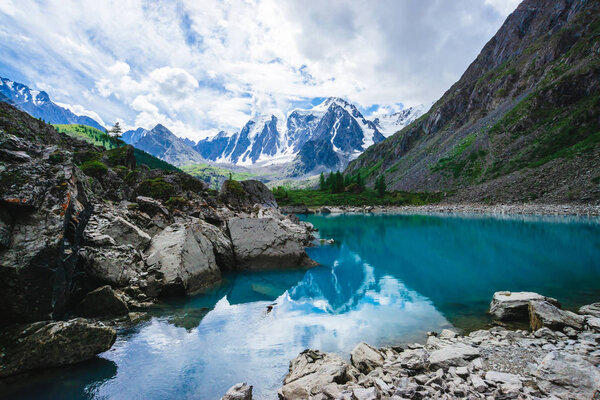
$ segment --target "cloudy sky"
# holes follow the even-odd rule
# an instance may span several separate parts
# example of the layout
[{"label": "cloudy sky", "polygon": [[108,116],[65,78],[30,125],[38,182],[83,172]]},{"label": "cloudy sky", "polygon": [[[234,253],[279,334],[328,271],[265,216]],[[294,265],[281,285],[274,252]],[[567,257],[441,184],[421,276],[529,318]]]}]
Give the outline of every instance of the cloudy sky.
[{"label": "cloudy sky", "polygon": [[309,106],[328,96],[343,97],[356,104],[367,114],[434,101],[456,81],[521,0],[221,0],[207,1],[187,0],[0,0],[0,75],[48,92],[53,100],[70,108],[77,113],[91,115],[108,125],[119,119],[128,127],[140,126],[150,128],[160,121],[179,135],[198,139],[221,130],[237,130],[253,115]]}]

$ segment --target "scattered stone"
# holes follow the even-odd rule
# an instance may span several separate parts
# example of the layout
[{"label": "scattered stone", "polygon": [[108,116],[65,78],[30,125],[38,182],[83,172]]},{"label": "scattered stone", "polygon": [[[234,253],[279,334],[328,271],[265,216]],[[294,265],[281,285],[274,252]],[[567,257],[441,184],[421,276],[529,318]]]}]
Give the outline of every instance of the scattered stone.
[{"label": "scattered stone", "polygon": [[595,303],[583,306],[579,309],[579,314],[587,315],[591,315],[600,318],[600,303]]},{"label": "scattered stone", "polygon": [[480,393],[483,393],[487,390],[487,386],[482,378],[477,375],[470,375],[470,379],[473,387],[474,387],[476,391]]},{"label": "scattered stone", "polygon": [[452,366],[464,366],[468,365],[468,361],[480,355],[479,349],[469,345],[461,343],[454,344],[444,347],[431,353],[429,358],[429,362],[432,366],[444,368]]},{"label": "scattered stone", "polygon": [[457,333],[451,330],[447,329],[443,329],[439,336],[439,338],[444,339],[452,339],[456,337],[457,335]]},{"label": "scattered stone", "polygon": [[487,371],[484,378],[488,381],[503,383],[511,383],[513,384],[520,383],[520,380],[518,376],[513,374],[495,371]]},{"label": "scattered stone", "polygon": [[244,382],[245,383],[239,383],[231,387],[227,392],[220,400],[252,400],[252,389],[253,387]]},{"label": "scattered stone", "polygon": [[363,373],[367,374],[376,368],[382,366],[384,359],[382,355],[378,350],[367,344],[362,342],[352,350],[351,355],[351,362],[353,366]]},{"label": "scattered stone", "polygon": [[168,210],[163,206],[161,202],[150,197],[140,196],[136,196],[136,202],[141,210],[151,216],[158,214],[162,214],[164,216],[168,217],[170,214]]}]

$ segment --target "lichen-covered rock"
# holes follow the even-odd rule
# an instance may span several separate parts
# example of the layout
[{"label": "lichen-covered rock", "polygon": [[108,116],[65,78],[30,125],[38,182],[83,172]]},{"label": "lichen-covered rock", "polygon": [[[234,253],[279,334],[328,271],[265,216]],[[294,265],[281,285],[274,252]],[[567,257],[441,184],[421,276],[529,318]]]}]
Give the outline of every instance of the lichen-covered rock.
[{"label": "lichen-covered rock", "polygon": [[560,308],[560,305],[556,299],[551,298],[532,292],[516,292],[503,291],[499,292],[495,292],[491,301],[489,313],[496,318],[503,321],[514,321],[527,322],[529,319],[529,303],[532,301],[546,301]]},{"label": "lichen-covered rock", "polygon": [[252,389],[253,387],[244,382],[245,383],[239,383],[231,387],[227,392],[220,400],[252,400]]},{"label": "lichen-covered rock", "polygon": [[38,322],[24,326],[16,326],[3,332],[0,341],[2,345],[0,353],[0,377],[5,377],[33,369],[59,366],[77,363],[91,358],[100,353],[110,349],[116,338],[116,333],[113,329],[98,322],[90,322],[84,319],[78,318],[74,320],[50,322],[51,321]]},{"label": "lichen-covered rock", "polygon": [[79,305],[78,310],[79,315],[86,317],[100,317],[124,315],[130,313],[126,303],[109,285],[105,285],[88,293]]},{"label": "lichen-covered rock", "polygon": [[153,238],[148,253],[147,263],[148,269],[160,274],[163,294],[174,293],[192,293],[220,280],[221,274],[216,262],[212,244],[201,231],[201,225],[197,223],[186,224],[182,223],[174,223]]},{"label": "lichen-covered rock", "polygon": [[312,396],[322,392],[323,388],[332,383],[342,384],[356,379],[353,377],[359,373],[340,357],[336,355],[312,350],[306,350],[290,362],[289,372],[284,379],[284,385],[278,392],[280,399],[284,400],[307,399]]},{"label": "lichen-covered rock", "polygon": [[254,270],[301,267],[313,265],[305,252],[305,238],[300,233],[290,228],[293,223],[286,219],[290,224],[272,217],[260,218],[253,218],[235,217],[228,220],[228,226],[238,269],[247,270]]},{"label": "lichen-covered rock", "polygon": [[538,330],[544,326],[554,330],[560,330],[566,327],[570,327],[580,331],[583,327],[585,318],[570,311],[562,310],[550,303],[543,301],[532,301],[529,305],[530,326],[532,330]]},{"label": "lichen-covered rock", "polygon": [[9,164],[0,174],[0,227],[3,243],[0,247],[0,290],[2,297],[0,304],[0,318],[6,321],[33,321],[63,316],[70,294],[70,285],[77,262],[83,230],[92,212],[92,207],[87,179],[69,159],[62,159],[53,163],[43,158],[42,148],[1,132],[0,147],[12,145],[29,154],[30,160],[20,164]]},{"label": "lichen-covered rock", "polygon": [[374,369],[383,365],[384,359],[380,352],[373,347],[363,342],[361,342],[352,350],[351,355],[351,362],[353,366],[366,375]]}]

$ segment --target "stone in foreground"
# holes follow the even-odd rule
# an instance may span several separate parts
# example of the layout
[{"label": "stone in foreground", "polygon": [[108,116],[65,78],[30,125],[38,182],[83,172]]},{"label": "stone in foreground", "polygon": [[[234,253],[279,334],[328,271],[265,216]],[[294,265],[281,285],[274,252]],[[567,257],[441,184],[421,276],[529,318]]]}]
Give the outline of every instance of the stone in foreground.
[{"label": "stone in foreground", "polygon": [[239,383],[231,387],[227,392],[220,400],[252,400],[252,389],[253,387],[249,385],[245,382]]},{"label": "stone in foreground", "polygon": [[538,380],[538,385],[541,391],[547,395],[553,395],[563,399],[593,399],[594,393],[600,386],[600,370],[592,364],[579,355],[556,351],[553,351],[544,357],[534,373]]},{"label": "stone in foreground", "polygon": [[3,334],[0,356],[0,377],[5,377],[33,369],[60,366],[76,363],[90,359],[96,355],[109,349],[114,344],[116,337],[115,330],[98,322],[90,322],[81,318],[71,320],[51,322],[47,321],[13,327]]},{"label": "stone in foreground", "polygon": [[545,301],[554,305],[560,308],[559,302],[555,299],[532,292],[515,292],[503,291],[494,293],[492,301],[491,301],[489,313],[499,320],[506,321],[516,321],[527,322],[529,319],[529,313],[528,309],[530,301]]},{"label": "stone in foreground", "polygon": [[380,352],[373,347],[363,342],[361,342],[352,350],[351,355],[351,362],[353,366],[366,375],[374,369],[383,365],[384,359]]},{"label": "stone in foreground", "polygon": [[290,362],[289,372],[285,378],[283,387],[278,392],[280,399],[284,400],[301,399],[307,399],[311,396],[321,393],[326,386],[333,383],[340,384],[355,380],[354,376],[360,373],[350,366],[340,357],[336,355],[313,350],[306,350]]}]

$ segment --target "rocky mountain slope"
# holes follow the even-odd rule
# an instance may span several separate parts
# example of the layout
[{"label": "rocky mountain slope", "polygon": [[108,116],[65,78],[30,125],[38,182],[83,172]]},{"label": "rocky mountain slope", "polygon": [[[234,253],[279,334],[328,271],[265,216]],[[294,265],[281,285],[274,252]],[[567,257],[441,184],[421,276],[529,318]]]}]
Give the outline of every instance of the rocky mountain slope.
[{"label": "rocky mountain slope", "polygon": [[121,315],[126,319],[137,318],[130,311],[143,309],[164,296],[188,294],[218,282],[224,270],[257,269],[277,265],[304,267],[314,265],[303,250],[312,240],[311,226],[279,212],[272,193],[259,181],[226,181],[220,192],[209,189],[205,183],[177,170],[160,170],[137,164],[133,147],[124,146],[109,150],[69,136],[5,103],[0,103],[0,290],[3,294],[0,306],[0,378],[29,369],[78,362],[106,349],[114,343],[115,331],[101,324],[78,319],[61,323],[48,321],[79,316],[90,318]]},{"label": "rocky mountain slope", "polygon": [[600,202],[600,2],[587,0],[561,0],[557,1],[525,0],[519,5],[462,76],[426,114],[400,132],[370,148],[349,166],[346,172],[352,174],[359,170],[372,172],[367,179],[371,184],[378,175],[384,174],[388,188],[412,191],[452,191],[457,202],[466,200],[496,202],[536,200],[546,202]]},{"label": "rocky mountain slope", "polygon": [[7,102],[28,113],[36,118],[40,118],[46,122],[52,124],[80,124],[90,126],[103,131],[106,129],[91,117],[76,115],[69,110],[58,105],[51,101],[47,93],[43,91],[32,90],[27,86],[17,82],[14,82],[6,78],[0,78],[0,102]]},{"label": "rocky mountain slope", "polygon": [[203,163],[207,161],[184,140],[178,137],[161,124],[157,124],[153,129],[147,130],[140,128],[134,131],[128,131],[123,134],[121,138],[123,141],[136,147],[137,148],[176,166],[180,166],[198,163]]}]

